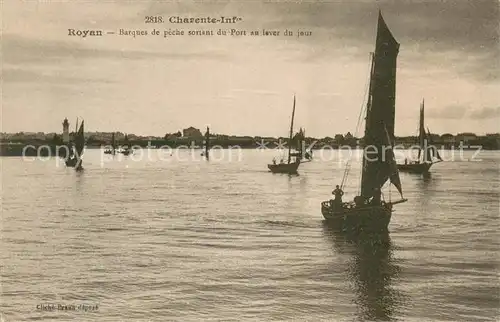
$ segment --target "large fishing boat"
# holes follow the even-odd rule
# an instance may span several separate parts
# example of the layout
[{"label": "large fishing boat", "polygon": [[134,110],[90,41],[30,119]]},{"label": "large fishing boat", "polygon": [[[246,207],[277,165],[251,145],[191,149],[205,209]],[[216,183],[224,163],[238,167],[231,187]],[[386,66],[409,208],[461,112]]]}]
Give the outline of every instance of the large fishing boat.
[{"label": "large fishing boat", "polygon": [[432,137],[428,128],[427,129],[427,133],[424,127],[424,101],[422,101],[420,109],[419,130],[419,136],[418,141],[419,147],[418,152],[418,156],[416,161],[410,160],[410,163],[406,158],[404,164],[398,164],[399,171],[405,172],[416,173],[420,174],[429,172],[430,167],[435,163],[441,162],[443,161],[439,154],[438,150],[432,143]]},{"label": "large fishing boat", "polygon": [[[379,11],[375,51],[372,56],[370,73],[369,92],[366,105],[365,132],[364,138],[365,148],[363,155],[360,194],[354,198],[354,202],[342,202],[341,197],[343,188],[348,177],[350,166],[349,161],[346,167],[340,188],[335,189],[336,196],[335,200],[322,201],[321,208],[324,219],[345,231],[386,231],[389,225],[394,205],[408,200],[403,197],[401,184],[393,150],[395,114],[396,63],[399,50],[399,44],[395,39],[388,28],[380,12]],[[396,187],[402,199],[395,201],[384,201],[382,189],[387,180]],[[358,122],[358,128],[361,121],[361,116]]]},{"label": "large fishing boat", "polygon": [[[66,166],[73,167],[77,170],[83,170],[82,163],[82,158],[85,144],[84,133],[84,119],[82,122],[78,130],[75,134],[75,138],[70,146],[70,152],[68,156],[65,161]],[[78,119],[76,125],[78,128]]]},{"label": "large fishing boat", "polygon": [[[295,113],[296,99],[295,94],[294,96],[292,115],[290,129],[288,147],[288,155],[286,163],[283,158],[279,163],[274,159],[272,164],[268,164],[269,170],[273,173],[295,174],[298,172],[298,168],[301,163],[309,162],[310,160],[311,153],[307,152],[304,156],[300,143],[302,135],[296,136],[294,140],[293,133],[294,117]],[[292,153],[292,146],[294,141],[299,141],[300,148],[299,146],[296,151]],[[306,159],[302,159],[305,155]],[[302,134],[302,132],[298,134]]]}]

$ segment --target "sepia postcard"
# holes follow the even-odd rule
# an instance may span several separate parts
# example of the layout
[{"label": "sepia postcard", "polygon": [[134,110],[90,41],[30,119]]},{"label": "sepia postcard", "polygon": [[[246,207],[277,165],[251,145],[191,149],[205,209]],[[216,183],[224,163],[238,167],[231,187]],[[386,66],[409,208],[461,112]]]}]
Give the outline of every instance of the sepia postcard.
[{"label": "sepia postcard", "polygon": [[500,287],[498,277],[500,238],[500,83],[499,2],[495,0],[114,0],[1,1],[0,216],[0,321],[499,321]]}]

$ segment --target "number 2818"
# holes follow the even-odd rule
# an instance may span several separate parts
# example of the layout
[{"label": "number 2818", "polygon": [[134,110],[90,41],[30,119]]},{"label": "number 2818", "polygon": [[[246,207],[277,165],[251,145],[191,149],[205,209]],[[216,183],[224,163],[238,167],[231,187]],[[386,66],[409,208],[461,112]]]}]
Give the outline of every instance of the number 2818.
[{"label": "number 2818", "polygon": [[161,16],[145,16],[145,23],[163,23],[163,17]]}]

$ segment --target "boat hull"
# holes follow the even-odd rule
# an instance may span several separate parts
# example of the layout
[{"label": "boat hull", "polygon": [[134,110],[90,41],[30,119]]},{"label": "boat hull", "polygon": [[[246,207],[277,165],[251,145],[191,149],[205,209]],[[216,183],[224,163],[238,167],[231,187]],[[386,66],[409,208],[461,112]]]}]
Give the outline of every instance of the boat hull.
[{"label": "boat hull", "polygon": [[419,174],[423,173],[427,173],[432,165],[432,163],[426,162],[422,163],[404,164],[398,164],[398,170],[402,172],[415,173],[419,173]]},{"label": "boat hull", "polygon": [[370,205],[366,205],[358,207],[354,206],[348,207],[348,204],[343,204],[343,207],[337,207],[330,201],[324,201],[321,206],[322,214],[327,222],[343,231],[357,231],[380,232],[387,231],[390,221],[392,213],[392,204],[386,203],[376,206]]},{"label": "boat hull", "polygon": [[295,163],[283,164],[268,164],[268,166],[269,170],[273,173],[275,173],[296,174],[298,170],[298,168],[300,164],[299,162],[293,162]]},{"label": "boat hull", "polygon": [[81,165],[82,161],[77,158],[73,156],[74,157],[69,158],[65,160],[65,163],[67,167],[77,167],[75,168],[81,167]]}]

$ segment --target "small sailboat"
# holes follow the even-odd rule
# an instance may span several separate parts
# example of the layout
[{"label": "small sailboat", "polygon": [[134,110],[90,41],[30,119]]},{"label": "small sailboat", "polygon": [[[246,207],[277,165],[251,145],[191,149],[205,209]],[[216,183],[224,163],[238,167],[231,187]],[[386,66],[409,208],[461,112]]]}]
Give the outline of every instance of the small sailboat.
[{"label": "small sailboat", "polygon": [[[84,121],[83,119],[79,129],[75,134],[75,137],[72,143],[72,147],[71,147],[69,156],[66,158],[65,163],[67,167],[73,167],[77,170],[83,170],[82,163],[82,158],[85,144],[84,133]],[[77,121],[77,127],[78,125],[78,119]]]},{"label": "small sailboat", "polygon": [[115,155],[116,153],[116,146],[115,137],[115,133],[112,133],[111,144],[111,148],[104,151],[105,154],[110,154]]},{"label": "small sailboat", "polygon": [[[399,50],[399,45],[392,35],[379,11],[375,51],[372,57],[368,100],[366,105],[365,142],[365,150],[363,154],[360,195],[356,196],[352,202],[342,202],[343,188],[350,169],[349,163],[346,167],[341,185],[334,192],[337,199],[321,202],[321,211],[327,222],[335,225],[345,231],[370,231],[375,232],[386,231],[389,225],[394,205],[407,201],[403,196],[401,183],[393,151],[395,108],[396,63]],[[402,197],[399,201],[383,200],[382,188],[388,180],[395,186]]]},{"label": "small sailboat", "polygon": [[131,147],[129,142],[128,135],[125,135],[124,139],[124,143],[125,143],[118,152],[126,156],[131,155],[129,154],[133,153],[132,147]]},{"label": "small sailboat", "polygon": [[208,125],[207,128],[205,135],[205,141],[204,150],[201,154],[201,156],[204,156],[208,162],[209,158],[210,142],[210,131]]},{"label": "small sailboat", "polygon": [[293,137],[292,141],[295,146],[296,152],[291,153],[292,156],[297,156],[301,158],[301,163],[304,163],[312,161],[313,155],[312,150],[306,148],[305,143],[306,138],[305,135],[305,129],[301,128],[300,128],[298,133]]},{"label": "small sailboat", "polygon": [[[288,151],[288,157],[286,163],[282,158],[280,163],[277,163],[275,159],[274,159],[272,164],[268,164],[269,170],[273,173],[296,174],[298,169],[299,165],[304,162],[310,161],[311,160],[304,161],[302,160],[303,154],[302,156],[302,151],[300,148],[297,152],[292,152],[293,139],[293,129],[295,110],[296,102],[296,98],[294,94],[294,97],[292,114],[289,138]],[[292,161],[292,157],[294,158]]]},{"label": "small sailboat", "polygon": [[399,171],[405,172],[422,174],[423,173],[428,173],[431,166],[435,163],[441,162],[443,161],[436,147],[432,145],[431,135],[429,130],[427,127],[427,133],[424,127],[424,101],[422,101],[420,109],[419,132],[419,138],[418,142],[419,146],[418,153],[418,157],[416,161],[410,161],[409,163],[406,158],[404,164],[398,164]]}]

